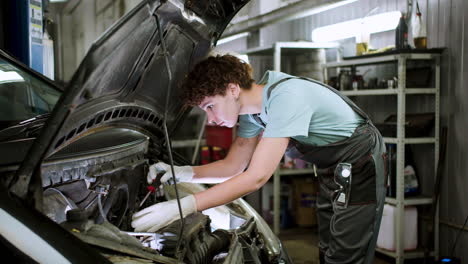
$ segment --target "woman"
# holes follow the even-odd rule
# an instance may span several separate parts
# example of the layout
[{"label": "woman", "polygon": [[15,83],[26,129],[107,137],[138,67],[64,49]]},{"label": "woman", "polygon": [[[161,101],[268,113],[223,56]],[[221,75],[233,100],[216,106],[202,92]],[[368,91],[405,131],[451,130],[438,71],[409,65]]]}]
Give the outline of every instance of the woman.
[{"label": "woman", "polygon": [[[351,101],[332,88],[310,79],[296,77],[279,72],[267,71],[259,83],[253,81],[251,66],[231,55],[209,57],[197,64],[187,77],[184,84],[184,97],[187,104],[200,107],[206,112],[209,122],[221,126],[233,127],[239,122],[237,135],[225,159],[201,166],[183,166],[174,168],[177,180],[182,182],[221,183],[205,191],[180,199],[184,215],[225,204],[261,188],[272,175],[286,151],[290,155],[312,163],[319,177],[320,189],[317,199],[317,213],[319,228],[321,263],[372,263],[382,212],[385,195],[384,180],[386,176],[384,165],[386,161],[385,148],[381,135],[364,112]],[[135,214],[132,226],[138,231],[154,231],[179,218],[178,206],[174,200],[151,206]],[[168,164],[158,163],[150,167],[149,180],[155,179],[156,171],[168,171],[161,180],[166,181],[172,177]]]}]

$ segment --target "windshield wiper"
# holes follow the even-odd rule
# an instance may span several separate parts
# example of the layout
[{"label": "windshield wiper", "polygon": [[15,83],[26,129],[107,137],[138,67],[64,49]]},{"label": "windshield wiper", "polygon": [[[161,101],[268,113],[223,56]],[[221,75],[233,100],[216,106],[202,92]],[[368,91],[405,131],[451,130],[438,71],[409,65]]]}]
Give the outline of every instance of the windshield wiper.
[{"label": "windshield wiper", "polygon": [[0,141],[5,141],[20,138],[30,137],[37,134],[43,126],[46,120],[49,118],[50,114],[46,113],[47,114],[42,114],[26,120],[21,121],[18,123],[8,127],[0,131]]},{"label": "windshield wiper", "polygon": [[38,115],[32,118],[19,122],[19,125],[27,124],[35,121],[39,121],[44,120],[49,118],[50,114],[51,113],[46,113],[44,114]]}]

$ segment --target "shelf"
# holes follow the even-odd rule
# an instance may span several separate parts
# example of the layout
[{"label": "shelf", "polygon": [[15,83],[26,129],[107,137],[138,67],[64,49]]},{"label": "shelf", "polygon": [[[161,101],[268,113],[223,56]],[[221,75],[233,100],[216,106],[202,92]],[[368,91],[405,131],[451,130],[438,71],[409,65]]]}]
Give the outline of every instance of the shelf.
[{"label": "shelf", "polygon": [[[407,259],[413,259],[422,258],[426,255],[425,254],[424,250],[420,249],[415,249],[417,250],[405,251],[404,254],[404,258]],[[391,251],[384,249],[376,247],[376,251],[383,254],[391,257],[396,258],[397,256],[395,251]],[[434,252],[431,251],[429,255],[432,256],[434,256]]]},{"label": "shelf", "polygon": [[[405,198],[404,203],[405,206],[420,205],[427,205],[432,204],[432,198],[430,197],[419,196],[417,197],[413,197]],[[397,201],[396,198],[388,197],[386,197],[385,200],[386,203],[393,205],[397,205]]]},{"label": "shelf", "polygon": [[[419,138],[406,138],[402,139],[401,138],[401,143],[408,144],[429,144],[436,143],[436,139],[433,137],[423,137]],[[395,144],[400,143],[400,141],[397,139],[399,138],[389,137],[385,137],[383,138],[385,143],[391,143]]]},{"label": "shelf", "polygon": [[[396,95],[399,93],[399,89],[368,89],[366,90],[359,90],[345,91],[341,91],[341,93],[347,96],[362,96],[383,95]],[[434,88],[407,88],[402,90],[403,93],[408,94],[436,94],[436,89]]]},{"label": "shelf", "polygon": [[311,168],[308,168],[304,169],[280,169],[279,172],[280,175],[292,175],[309,174],[313,174],[314,172],[315,171]]},{"label": "shelf", "polygon": [[386,55],[364,58],[359,58],[328,63],[324,64],[325,68],[338,67],[345,67],[363,65],[375,64],[393,62],[397,61],[401,56],[407,59],[416,60],[430,60],[435,58],[439,56],[439,54],[421,53],[401,53],[403,54]]},{"label": "shelf", "polygon": [[[380,64],[396,66],[397,80],[398,88],[389,88],[350,90],[341,91],[341,93],[354,99],[358,96],[377,96],[388,95],[396,97],[397,103],[395,108],[397,117],[395,122],[396,128],[404,128],[407,111],[407,104],[409,96],[418,97],[423,97],[419,95],[427,95],[434,98],[434,136],[430,137],[404,137],[405,133],[399,134],[404,136],[384,137],[384,142],[397,144],[396,153],[396,159],[397,167],[396,174],[397,182],[396,187],[401,193],[404,183],[404,159],[405,144],[433,144],[435,161],[438,159],[439,151],[440,106],[440,59],[443,49],[430,49],[428,50],[394,50],[386,52],[345,58],[336,62],[327,63],[323,64],[324,69],[324,73],[326,80],[330,68],[335,68],[338,73],[340,67],[354,69],[361,66],[371,66]],[[395,263],[400,264],[404,263],[404,259],[411,259],[424,257],[426,252],[420,249],[408,251],[404,251],[404,242],[401,237],[396,236],[403,233],[405,214],[404,206],[431,205],[434,200],[430,197],[420,196],[404,198],[404,196],[399,198],[386,197],[385,202],[392,205],[397,205],[397,213],[395,217],[395,251],[390,251],[382,249],[377,249],[377,251],[388,256],[395,258]],[[408,63],[410,60],[424,60],[430,63],[433,68],[434,86],[418,88],[412,87],[406,88]],[[429,253],[432,256],[438,255],[439,244],[438,225],[436,225],[433,237],[434,245],[434,251]],[[438,217],[436,213],[434,221],[438,221]],[[435,170],[437,170],[436,164],[432,162]]]},{"label": "shelf", "polygon": [[339,44],[334,42],[324,43],[317,43],[311,42],[300,41],[296,42],[276,42],[275,44],[268,46],[254,48],[246,50],[239,53],[249,55],[272,55],[275,49],[275,47],[284,49],[286,50],[281,52],[286,56],[288,49],[290,53],[300,52],[304,52],[304,49],[318,49],[331,48],[335,48],[339,47]]},{"label": "shelf", "polygon": [[[193,147],[195,147],[197,143],[198,140],[196,139],[191,139],[187,140],[176,140],[172,141],[172,147],[175,148]],[[200,143],[201,146],[206,145],[206,140],[204,139],[202,139]]]}]

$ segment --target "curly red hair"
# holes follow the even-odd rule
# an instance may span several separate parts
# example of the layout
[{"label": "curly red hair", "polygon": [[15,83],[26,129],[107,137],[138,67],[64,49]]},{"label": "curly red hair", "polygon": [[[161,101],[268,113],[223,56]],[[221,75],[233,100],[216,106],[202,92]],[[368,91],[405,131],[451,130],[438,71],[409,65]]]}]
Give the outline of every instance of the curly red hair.
[{"label": "curly red hair", "polygon": [[226,95],[226,90],[229,83],[239,84],[240,88],[247,90],[250,89],[254,81],[252,77],[253,72],[251,66],[247,63],[232,55],[225,54],[227,55],[221,55],[211,56],[199,62],[188,75],[185,79],[182,86],[182,98],[185,104],[189,106],[197,106],[203,101],[205,97],[219,95],[223,96]]}]

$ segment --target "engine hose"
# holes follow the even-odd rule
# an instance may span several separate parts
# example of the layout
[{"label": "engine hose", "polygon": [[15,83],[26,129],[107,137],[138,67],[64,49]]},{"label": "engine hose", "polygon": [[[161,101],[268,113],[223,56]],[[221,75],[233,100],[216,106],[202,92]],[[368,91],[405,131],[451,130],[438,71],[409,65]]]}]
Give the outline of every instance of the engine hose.
[{"label": "engine hose", "polygon": [[107,222],[106,214],[105,214],[103,209],[101,197],[103,195],[101,194],[102,193],[98,194],[98,205],[99,211],[103,220],[106,222]]},{"label": "engine hose", "polygon": [[184,257],[185,262],[193,264],[207,264],[212,263],[215,256],[223,252],[227,252],[231,241],[231,235],[228,231],[222,230],[217,230],[211,234],[209,231],[203,231],[195,236],[198,238],[188,241],[184,241],[185,254],[180,254],[181,252],[176,250],[177,242],[182,236],[178,235],[174,236],[164,236],[163,246],[161,252],[162,253],[169,256],[176,256],[178,255]]},{"label": "engine hose", "polygon": [[227,251],[230,244],[230,236],[228,232],[223,230],[216,230],[214,233],[207,235],[205,240],[197,249],[194,253],[190,262],[201,264],[208,264],[213,262],[213,258],[220,253]]}]

